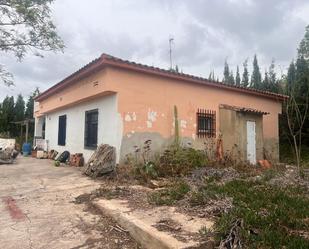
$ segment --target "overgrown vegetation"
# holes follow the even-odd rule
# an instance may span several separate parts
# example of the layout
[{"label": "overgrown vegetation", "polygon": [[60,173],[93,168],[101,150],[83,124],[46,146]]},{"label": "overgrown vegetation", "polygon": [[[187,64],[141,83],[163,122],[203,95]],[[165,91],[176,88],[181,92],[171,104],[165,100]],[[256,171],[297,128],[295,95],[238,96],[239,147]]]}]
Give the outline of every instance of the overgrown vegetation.
[{"label": "overgrown vegetation", "polygon": [[183,176],[187,174],[194,169],[201,167],[206,166],[208,161],[207,157],[203,151],[196,150],[192,148],[188,148],[172,146],[167,149],[164,152],[160,157],[159,162],[156,166],[157,171],[159,176],[165,176],[163,177],[172,176]]},{"label": "overgrown vegetation", "polygon": [[309,193],[306,187],[299,185],[284,185],[271,183],[271,180],[275,178],[279,179],[285,172],[281,169],[269,169],[255,177],[233,179],[223,183],[220,175],[214,175],[210,177],[205,177],[203,185],[190,186],[185,178],[181,178],[166,188],[153,192],[148,196],[148,200],[151,204],[160,205],[188,205],[194,210],[199,206],[202,210],[216,203],[224,203],[224,200],[229,200],[228,209],[222,208],[220,212],[215,212],[211,216],[216,215],[215,227],[212,231],[201,227],[200,236],[207,238],[215,235],[217,245],[225,239],[230,231],[232,225],[237,221],[241,221],[241,226],[237,228],[238,234],[237,235],[240,242],[244,248],[309,248]]},{"label": "overgrown vegetation", "polygon": [[142,179],[146,182],[151,179],[154,179],[158,177],[171,177],[182,176],[186,175],[194,169],[201,167],[206,166],[208,161],[207,156],[204,151],[197,150],[189,147],[182,147],[174,143],[171,145],[160,154],[154,154],[151,150],[151,140],[147,140],[141,148],[135,146],[135,155],[127,155],[127,164],[133,165],[134,175],[138,178]]},{"label": "overgrown vegetation", "polygon": [[308,248],[309,244],[309,240],[301,236],[305,230],[308,232],[309,226],[308,220],[309,214],[309,200],[305,190],[295,187],[291,187],[284,189],[266,184],[263,182],[254,182],[238,180],[234,180],[222,186],[213,186],[212,190],[219,194],[226,195],[233,198],[233,203],[235,207],[228,213],[221,216],[216,224],[216,229],[218,233],[217,239],[220,240],[224,237],[229,228],[230,224],[236,219],[241,217],[244,221],[244,228],[241,235],[243,242],[251,248]]},{"label": "overgrown vegetation", "polygon": [[184,198],[186,194],[190,191],[190,186],[184,181],[179,180],[174,182],[170,185],[170,186],[161,190],[156,191],[152,193],[148,196],[148,200],[151,204],[160,205],[172,205],[176,203],[178,201]]}]

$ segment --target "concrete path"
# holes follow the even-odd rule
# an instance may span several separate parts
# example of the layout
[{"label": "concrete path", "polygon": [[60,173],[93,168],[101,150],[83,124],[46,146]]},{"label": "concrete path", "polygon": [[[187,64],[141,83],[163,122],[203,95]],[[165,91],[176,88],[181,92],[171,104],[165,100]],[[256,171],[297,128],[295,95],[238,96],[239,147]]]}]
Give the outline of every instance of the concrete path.
[{"label": "concrete path", "polygon": [[116,234],[110,234],[110,228],[103,225],[107,222],[102,220],[102,217],[95,213],[85,211],[85,204],[79,205],[72,203],[79,194],[88,193],[99,187],[100,183],[83,176],[78,168],[68,167],[54,167],[52,161],[18,157],[16,164],[10,165],[0,165],[0,247],[8,249],[13,248],[34,249],[41,248],[56,249],[75,248],[138,248],[132,246],[135,242],[128,238],[124,238],[127,242],[122,245]]}]

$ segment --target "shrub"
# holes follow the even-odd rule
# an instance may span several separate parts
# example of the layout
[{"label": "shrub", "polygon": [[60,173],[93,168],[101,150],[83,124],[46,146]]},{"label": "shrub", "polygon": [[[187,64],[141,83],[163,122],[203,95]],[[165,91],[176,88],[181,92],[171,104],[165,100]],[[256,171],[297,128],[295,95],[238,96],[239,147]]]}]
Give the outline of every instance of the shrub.
[{"label": "shrub", "polygon": [[159,162],[156,166],[156,170],[159,176],[182,176],[187,174],[191,171],[196,168],[205,166],[207,163],[207,157],[203,151],[196,150],[192,148],[185,148],[173,145],[168,148],[164,152],[160,157]]}]

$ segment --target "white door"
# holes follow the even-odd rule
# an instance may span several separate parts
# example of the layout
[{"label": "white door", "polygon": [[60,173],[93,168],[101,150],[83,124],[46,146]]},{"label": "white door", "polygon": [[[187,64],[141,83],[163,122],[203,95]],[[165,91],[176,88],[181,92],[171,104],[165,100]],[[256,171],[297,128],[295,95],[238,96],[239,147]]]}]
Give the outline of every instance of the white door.
[{"label": "white door", "polygon": [[256,164],[256,131],[255,133],[256,123],[253,121],[247,121],[247,160],[252,164]]}]

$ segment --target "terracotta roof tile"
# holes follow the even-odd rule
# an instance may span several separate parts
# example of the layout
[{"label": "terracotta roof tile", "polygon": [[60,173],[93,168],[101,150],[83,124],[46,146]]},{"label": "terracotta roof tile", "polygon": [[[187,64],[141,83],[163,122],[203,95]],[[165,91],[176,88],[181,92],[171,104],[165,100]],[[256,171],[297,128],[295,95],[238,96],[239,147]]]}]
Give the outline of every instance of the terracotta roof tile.
[{"label": "terracotta roof tile", "polygon": [[268,112],[267,112],[259,110],[252,108],[242,107],[234,106],[223,104],[222,104],[218,107],[224,109],[228,109],[233,110],[238,112],[251,113],[263,115],[266,115],[270,113]]}]

